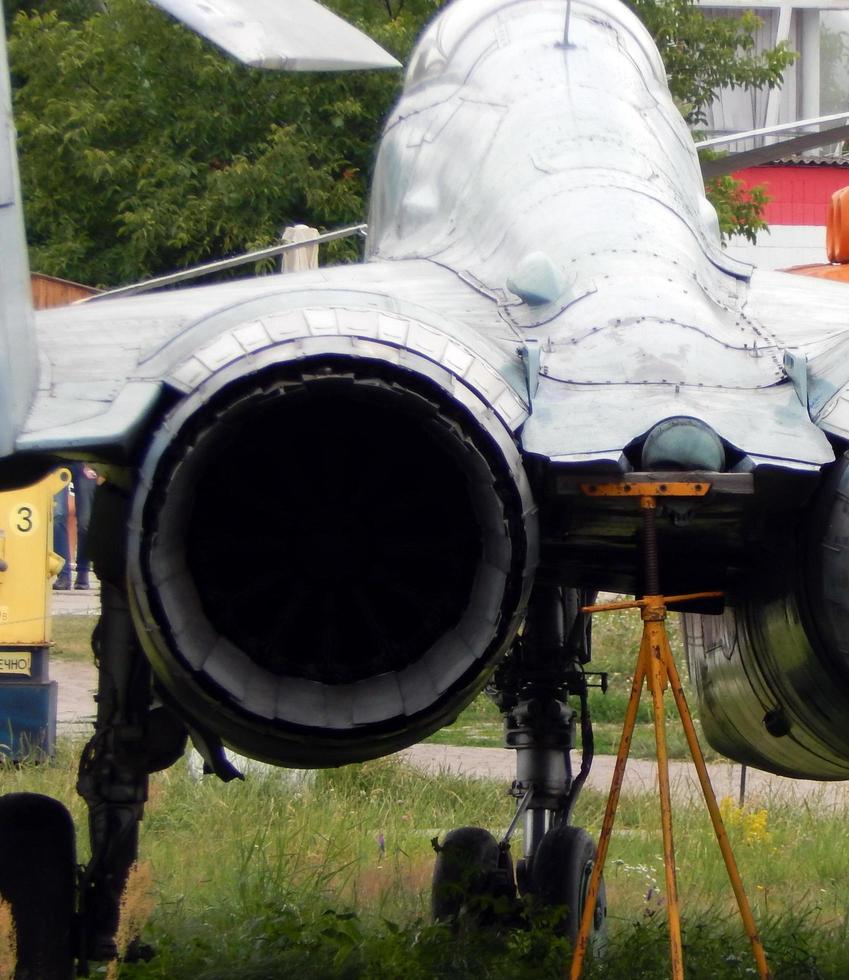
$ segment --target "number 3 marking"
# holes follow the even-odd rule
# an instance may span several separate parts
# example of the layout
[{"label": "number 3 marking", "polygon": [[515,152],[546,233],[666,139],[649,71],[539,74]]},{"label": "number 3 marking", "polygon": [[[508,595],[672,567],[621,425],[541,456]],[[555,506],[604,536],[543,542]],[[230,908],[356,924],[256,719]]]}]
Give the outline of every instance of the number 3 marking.
[{"label": "number 3 marking", "polygon": [[16,512],[19,519],[15,529],[22,533],[28,533],[34,528],[34,519],[33,510],[30,506],[23,505],[18,508]]}]

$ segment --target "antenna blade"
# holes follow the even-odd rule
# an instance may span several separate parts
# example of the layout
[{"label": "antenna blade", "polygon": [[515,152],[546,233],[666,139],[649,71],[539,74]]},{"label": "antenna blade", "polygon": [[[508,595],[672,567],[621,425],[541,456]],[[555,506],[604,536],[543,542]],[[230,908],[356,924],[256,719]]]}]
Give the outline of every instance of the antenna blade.
[{"label": "antenna blade", "polygon": [[400,63],[366,35],[314,0],[154,0],[155,4],[245,64],[260,68],[294,71],[326,71],[400,67]]}]

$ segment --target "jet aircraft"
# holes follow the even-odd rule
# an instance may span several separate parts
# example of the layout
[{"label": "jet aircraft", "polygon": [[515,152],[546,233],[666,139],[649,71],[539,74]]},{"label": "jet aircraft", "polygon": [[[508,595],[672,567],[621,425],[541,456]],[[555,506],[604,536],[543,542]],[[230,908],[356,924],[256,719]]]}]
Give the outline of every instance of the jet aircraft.
[{"label": "jet aircraft", "polygon": [[[753,269],[725,253],[689,131],[671,100],[658,50],[637,18],[616,0],[455,0],[424,30],[378,148],[364,263],[88,303],[32,316],[27,303],[24,243],[13,154],[1,159],[3,354],[0,481],[23,486],[67,457],[94,461],[107,478],[97,493],[91,533],[103,608],[93,642],[99,668],[97,719],[80,764],[79,789],[89,808],[92,857],[77,880],[67,812],[41,797],[0,799],[0,885],[35,931],[50,928],[58,960],[38,967],[50,979],[114,955],[118,900],[137,846],[149,775],[179,760],[189,737],[220,778],[236,776],[223,747],[284,767],[330,767],[390,754],[449,724],[486,684],[504,714],[507,744],[517,749],[516,797],[525,834],[515,872],[507,847],[480,828],[458,828],[444,842],[435,873],[434,912],[444,918],[457,911],[450,853],[473,855],[478,891],[532,892],[551,902],[576,901],[595,846],[569,818],[593,756],[587,693],[592,634],[581,608],[597,590],[643,593],[638,512],[628,499],[586,496],[580,485],[634,479],[637,473],[699,473],[713,489],[697,502],[662,504],[658,528],[664,594],[723,589],[726,599],[686,610],[687,652],[706,738],[724,755],[773,772],[823,780],[849,777],[849,394],[849,337],[844,286]],[[577,722],[583,733],[580,771],[570,761]]]}]

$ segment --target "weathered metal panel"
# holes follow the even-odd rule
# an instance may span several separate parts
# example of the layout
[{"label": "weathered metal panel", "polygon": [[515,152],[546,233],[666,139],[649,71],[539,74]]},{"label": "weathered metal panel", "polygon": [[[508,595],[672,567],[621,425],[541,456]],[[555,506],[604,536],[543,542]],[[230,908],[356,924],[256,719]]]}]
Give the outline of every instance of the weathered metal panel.
[{"label": "weathered metal panel", "polygon": [[[447,9],[425,34],[409,67],[406,91],[387,126],[378,160],[369,240],[372,259],[360,265],[101,302],[39,317],[42,369],[38,401],[27,421],[24,446],[48,446],[74,427],[74,444],[112,432],[121,416],[110,407],[128,382],[169,383],[184,392],[247,353],[292,344],[322,335],[355,337],[363,354],[385,344],[414,348],[475,385],[511,425],[519,425],[525,411],[501,402],[501,391],[525,404],[534,391],[533,413],[520,434],[525,451],[563,462],[622,461],[622,449],[670,414],[697,416],[750,459],[794,467],[824,465],[834,456],[822,429],[845,436],[849,420],[828,355],[847,334],[842,287],[749,270],[723,253],[690,137],[669,96],[661,63],[642,25],[624,8],[607,0],[573,2],[570,45],[562,46],[563,8],[559,2],[516,4],[469,0]],[[813,422],[783,364],[786,350],[803,352],[809,364],[823,368]],[[521,296],[524,268],[546,269],[549,290],[562,283],[562,296]],[[531,346],[540,356],[533,364],[521,354]]]},{"label": "weathered metal panel", "polygon": [[29,407],[36,387],[37,357],[32,321],[28,265],[17,163],[4,25],[0,25],[0,456],[10,453]]}]

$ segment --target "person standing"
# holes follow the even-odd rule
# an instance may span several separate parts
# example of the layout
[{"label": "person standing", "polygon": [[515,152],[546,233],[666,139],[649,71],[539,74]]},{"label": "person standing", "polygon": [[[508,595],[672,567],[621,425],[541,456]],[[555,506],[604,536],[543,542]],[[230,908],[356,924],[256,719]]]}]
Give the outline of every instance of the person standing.
[{"label": "person standing", "polygon": [[[83,462],[69,462],[67,465],[72,475],[71,484],[74,490],[77,533],[76,560],[76,574],[72,588],[79,590],[89,590],[90,560],[87,549],[87,541],[92,502],[97,479],[96,472]],[[68,529],[70,488],[66,486],[54,499],[53,549],[66,562],[52,587],[56,590],[69,590],[72,586],[70,543]]]}]

